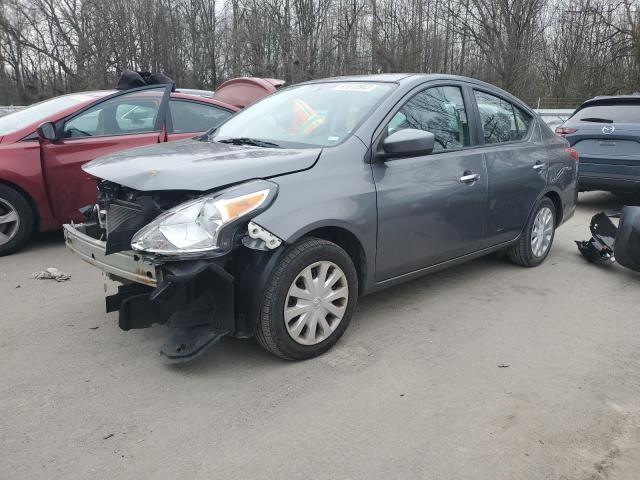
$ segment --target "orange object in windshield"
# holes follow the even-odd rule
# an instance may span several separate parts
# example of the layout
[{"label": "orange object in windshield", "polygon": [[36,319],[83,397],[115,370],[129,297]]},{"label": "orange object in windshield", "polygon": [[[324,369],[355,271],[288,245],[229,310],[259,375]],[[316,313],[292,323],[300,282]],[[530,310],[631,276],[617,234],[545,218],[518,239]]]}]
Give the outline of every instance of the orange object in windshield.
[{"label": "orange object in windshield", "polygon": [[308,103],[297,98],[293,103],[294,114],[291,129],[291,131],[307,136],[321,124],[323,123],[323,118],[319,115],[316,112]]}]

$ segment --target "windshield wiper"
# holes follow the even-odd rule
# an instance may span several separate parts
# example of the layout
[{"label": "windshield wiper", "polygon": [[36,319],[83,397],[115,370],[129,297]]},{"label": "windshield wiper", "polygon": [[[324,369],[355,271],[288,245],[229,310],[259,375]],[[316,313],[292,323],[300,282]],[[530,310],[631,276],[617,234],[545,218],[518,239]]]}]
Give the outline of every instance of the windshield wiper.
[{"label": "windshield wiper", "polygon": [[281,146],[275,143],[257,139],[245,137],[238,138],[230,138],[226,139],[218,140],[218,142],[236,145],[246,145],[259,147],[272,148],[282,148]]},{"label": "windshield wiper", "polygon": [[587,117],[585,118],[581,118],[580,121],[588,122],[605,123],[613,123],[613,120],[604,118],[594,117]]}]

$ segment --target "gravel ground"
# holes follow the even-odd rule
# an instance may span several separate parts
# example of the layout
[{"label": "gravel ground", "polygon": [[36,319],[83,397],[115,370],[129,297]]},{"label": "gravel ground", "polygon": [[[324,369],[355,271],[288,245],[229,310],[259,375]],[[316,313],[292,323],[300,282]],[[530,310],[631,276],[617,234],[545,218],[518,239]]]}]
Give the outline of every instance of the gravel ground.
[{"label": "gravel ground", "polygon": [[[602,268],[584,262],[572,241],[587,238],[590,215],[601,209],[614,210],[620,206],[615,197],[602,193],[581,194],[578,214],[558,231],[552,252],[542,267],[526,270],[494,257],[484,258],[362,299],[353,322],[338,346],[321,358],[292,364],[273,358],[251,341],[225,341],[200,360],[180,367],[163,365],[157,352],[166,332],[162,327],[125,333],[118,329],[115,314],[104,314],[102,275],[64,250],[60,233],[42,236],[22,253],[0,259],[0,347],[4,355],[0,365],[0,475],[1,479],[180,478],[225,479],[579,479],[638,479],[640,470],[640,328],[637,305],[640,275],[615,265]],[[54,266],[71,274],[72,280],[62,283],[30,279],[33,273]]]}]

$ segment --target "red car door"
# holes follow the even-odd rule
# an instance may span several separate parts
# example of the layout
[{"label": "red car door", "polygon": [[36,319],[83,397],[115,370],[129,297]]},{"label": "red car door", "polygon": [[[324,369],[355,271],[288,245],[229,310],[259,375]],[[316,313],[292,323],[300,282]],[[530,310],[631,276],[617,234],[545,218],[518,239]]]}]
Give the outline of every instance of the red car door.
[{"label": "red car door", "polygon": [[167,85],[160,85],[119,92],[68,117],[56,124],[60,139],[54,142],[41,140],[41,158],[51,207],[54,215],[58,221],[83,220],[78,208],[95,203],[97,195],[95,179],[81,169],[81,165],[100,156],[136,147],[164,141],[164,129],[167,107],[171,86]]},{"label": "red car door", "polygon": [[170,141],[192,137],[201,134],[218,125],[234,113],[219,106],[209,103],[177,98],[172,98],[169,102],[169,112],[167,120],[168,140]]}]

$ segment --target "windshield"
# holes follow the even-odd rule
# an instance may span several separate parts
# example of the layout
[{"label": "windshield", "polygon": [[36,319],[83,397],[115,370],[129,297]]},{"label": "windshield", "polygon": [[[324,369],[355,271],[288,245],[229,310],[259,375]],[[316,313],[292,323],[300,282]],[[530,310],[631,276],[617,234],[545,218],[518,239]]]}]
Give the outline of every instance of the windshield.
[{"label": "windshield", "polygon": [[233,143],[243,143],[259,146],[308,147],[325,147],[335,145],[345,140],[366,116],[394,86],[393,84],[368,82],[337,82],[311,84],[288,88],[272,95],[235,115],[208,135],[209,140]]},{"label": "windshield", "polygon": [[640,104],[618,104],[616,105],[596,105],[587,107],[576,112],[574,116],[570,118],[567,124],[580,122],[581,123],[587,122],[600,123],[640,123]]},{"label": "windshield", "polygon": [[74,106],[79,105],[93,98],[92,96],[78,94],[62,96],[34,104],[26,108],[0,118],[0,136],[6,135],[17,131],[27,126],[32,125],[39,124],[47,118]]}]

